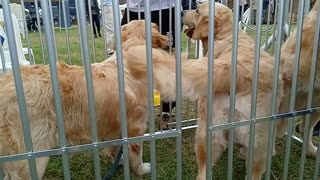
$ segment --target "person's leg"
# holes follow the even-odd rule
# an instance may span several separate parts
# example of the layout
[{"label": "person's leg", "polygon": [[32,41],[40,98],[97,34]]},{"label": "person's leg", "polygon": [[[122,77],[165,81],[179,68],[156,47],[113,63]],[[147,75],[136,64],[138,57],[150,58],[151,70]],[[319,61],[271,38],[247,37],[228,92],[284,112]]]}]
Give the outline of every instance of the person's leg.
[{"label": "person's leg", "polygon": [[100,28],[100,21],[99,14],[95,14],[94,17],[95,17],[94,20],[95,18],[95,23],[97,28],[97,32],[99,36],[100,37],[101,37]]},{"label": "person's leg", "polygon": [[[126,7],[124,11],[125,12],[122,18],[121,22],[121,26],[124,25],[133,20],[138,20],[138,13],[136,12],[129,11],[129,20],[128,17],[128,11]],[[142,12],[141,18],[142,18],[143,20],[144,16]]]},{"label": "person's leg", "polygon": [[238,20],[241,21],[242,17],[243,14],[241,14],[245,12],[244,8],[243,8],[243,12],[242,10],[242,7],[244,7],[245,6],[240,5],[239,8],[239,15]]},{"label": "person's leg", "polygon": [[124,11],[123,18],[121,20],[121,26],[128,23],[128,11],[126,7]]},{"label": "person's leg", "polygon": [[[171,46],[171,51],[175,46],[175,23],[174,18],[175,12],[173,7],[170,11],[170,9],[165,9],[161,10],[161,23],[159,23],[159,11],[155,12],[153,12],[152,17],[152,22],[156,23],[158,24],[162,34],[168,36],[169,41],[167,45]],[[167,123],[169,122],[171,110],[175,107],[176,103],[174,102],[166,102],[162,101],[162,111],[161,116],[160,129],[166,130],[168,127]],[[171,27],[169,24],[170,20],[171,22]]]},{"label": "person's leg", "polygon": [[97,38],[96,30],[95,25],[94,15],[92,15],[92,25],[94,37]]},{"label": "person's leg", "polygon": [[104,24],[106,40],[107,52],[108,54],[112,54],[113,52],[112,48],[113,44],[114,30],[114,25],[113,10],[112,6],[103,6],[104,10]]},{"label": "person's leg", "polygon": [[31,26],[34,31],[37,31],[38,30],[37,25],[37,19],[36,18],[32,18],[32,26]]},{"label": "person's leg", "polygon": [[[164,35],[168,36],[169,41],[168,44],[172,49],[175,48],[175,8],[170,8],[172,9],[165,9],[161,10],[161,27],[158,28],[161,28],[161,33]],[[170,24],[170,20],[171,22],[171,27]]]}]

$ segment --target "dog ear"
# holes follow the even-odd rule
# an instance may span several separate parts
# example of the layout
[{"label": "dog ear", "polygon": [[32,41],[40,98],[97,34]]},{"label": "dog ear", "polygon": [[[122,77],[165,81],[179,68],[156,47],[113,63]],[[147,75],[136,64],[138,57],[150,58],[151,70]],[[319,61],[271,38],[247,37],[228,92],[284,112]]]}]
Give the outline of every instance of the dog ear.
[{"label": "dog ear", "polygon": [[[206,38],[208,37],[209,27],[209,19],[206,17],[202,17],[199,22],[196,26],[193,33],[192,38],[193,39],[197,40],[198,39]],[[215,27],[214,32],[215,34],[219,31],[220,25],[221,22],[219,17],[215,16],[214,17],[214,25]]]},{"label": "dog ear", "polygon": [[154,48],[158,48],[165,49],[168,45],[168,40],[167,36],[165,36],[159,33],[157,30],[153,29],[152,30],[152,47]]},{"label": "dog ear", "polygon": [[[127,40],[127,26],[125,25],[124,24],[121,28],[121,41],[124,42]],[[117,42],[113,41],[113,47],[112,47],[115,51],[116,49],[116,43]]]},{"label": "dog ear", "polygon": [[192,39],[196,40],[201,39],[207,37],[208,37],[209,23],[209,22],[207,18],[199,17],[201,18],[199,22],[196,26],[192,35]]},{"label": "dog ear", "polygon": [[215,35],[220,29],[221,25],[220,22],[221,24],[221,19],[217,16],[215,14],[214,22],[215,30]]}]

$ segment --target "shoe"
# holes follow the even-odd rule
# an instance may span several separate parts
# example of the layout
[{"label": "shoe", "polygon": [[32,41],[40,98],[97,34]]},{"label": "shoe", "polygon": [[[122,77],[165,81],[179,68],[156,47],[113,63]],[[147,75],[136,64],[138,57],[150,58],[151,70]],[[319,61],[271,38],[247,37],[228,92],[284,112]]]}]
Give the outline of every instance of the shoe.
[{"label": "shoe", "polygon": [[110,49],[107,50],[107,55],[109,56],[113,55],[114,51]]},{"label": "shoe", "polygon": [[169,130],[169,126],[168,125],[170,118],[169,114],[162,114],[160,119],[159,126],[160,130]]},{"label": "shoe", "polygon": [[102,37],[100,32],[98,33],[99,37]]},{"label": "shoe", "polygon": [[159,130],[161,131],[168,130],[176,127],[174,126],[176,125],[172,124],[171,123],[170,128],[169,126],[170,118],[171,118],[172,122],[173,122],[176,120],[174,119],[175,115],[173,114],[172,113],[170,117],[170,115],[171,114],[165,113],[161,114],[163,115],[158,115],[156,116],[160,118],[159,125]]},{"label": "shoe", "polygon": [[97,35],[94,35],[94,38],[97,38]]}]

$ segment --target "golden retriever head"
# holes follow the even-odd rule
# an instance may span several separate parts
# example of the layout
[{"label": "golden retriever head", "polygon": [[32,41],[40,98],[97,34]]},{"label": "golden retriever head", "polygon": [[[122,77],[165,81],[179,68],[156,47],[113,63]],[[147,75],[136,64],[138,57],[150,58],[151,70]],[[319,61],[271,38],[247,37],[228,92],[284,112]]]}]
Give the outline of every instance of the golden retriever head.
[{"label": "golden retriever head", "polygon": [[[198,5],[197,9],[196,10],[192,10],[184,11],[183,17],[182,18],[183,24],[184,24],[189,28],[185,31],[188,36],[189,37],[195,40],[199,40],[199,39],[203,40],[208,38],[209,22],[209,1],[206,2]],[[215,3],[215,9],[214,22],[215,26],[214,33],[215,37],[219,38],[219,36],[224,34],[228,34],[232,32],[233,16],[232,10],[222,4],[218,3]]]},{"label": "golden retriever head", "polygon": [[[133,20],[126,24],[121,27],[122,45],[122,49],[126,51],[127,50],[131,47],[133,47],[139,45],[145,45],[146,43],[145,20]],[[152,47],[154,48],[167,49],[168,47],[168,40],[167,36],[162,35],[158,30],[158,26],[154,23],[151,23],[152,35]],[[114,44],[114,50],[115,48],[115,42]]]}]

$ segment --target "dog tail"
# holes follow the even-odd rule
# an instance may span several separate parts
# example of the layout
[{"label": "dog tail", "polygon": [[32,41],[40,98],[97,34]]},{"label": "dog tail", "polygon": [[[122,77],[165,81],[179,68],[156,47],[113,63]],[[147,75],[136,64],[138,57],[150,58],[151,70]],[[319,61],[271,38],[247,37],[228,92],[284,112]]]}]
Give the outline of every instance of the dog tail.
[{"label": "dog tail", "polygon": [[[152,50],[153,60],[153,70],[154,88],[160,91],[162,99],[166,101],[174,101],[176,97],[176,64],[175,57],[162,50],[154,49]],[[208,89],[208,60],[205,58],[198,60],[186,60],[186,57],[182,57],[182,63],[181,61],[182,69],[181,73],[182,79],[182,96],[194,100],[201,96],[206,96]],[[147,76],[146,55],[145,46],[137,46],[129,49],[125,58],[125,64],[131,76],[146,83],[147,83]],[[214,59],[214,85],[213,89],[214,93],[230,91],[231,71],[231,64],[230,60]],[[238,73],[237,82],[241,82],[243,88],[244,83],[247,83],[244,80],[238,80],[245,77]],[[251,87],[251,83],[250,81],[249,83],[247,87]]]}]

